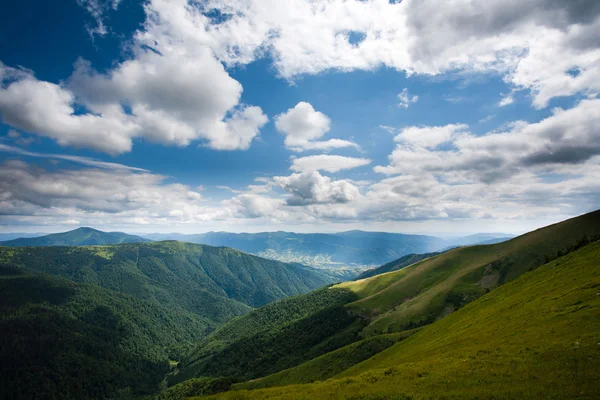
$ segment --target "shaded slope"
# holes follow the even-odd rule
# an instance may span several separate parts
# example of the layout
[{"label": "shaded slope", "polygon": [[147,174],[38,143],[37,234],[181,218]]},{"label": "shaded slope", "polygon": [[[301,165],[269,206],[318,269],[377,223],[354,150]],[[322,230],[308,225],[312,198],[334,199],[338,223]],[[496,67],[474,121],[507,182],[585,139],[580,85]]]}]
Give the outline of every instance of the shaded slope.
[{"label": "shaded slope", "polygon": [[82,227],[68,232],[45,235],[45,236],[26,238],[21,238],[0,242],[0,246],[9,246],[13,247],[28,246],[73,246],[96,245],[148,242],[152,240],[120,232],[105,232],[86,227]]},{"label": "shaded slope", "polygon": [[280,387],[250,391],[234,391],[214,396],[220,399],[268,399],[283,398],[306,399],[369,398],[384,399],[407,398],[415,399],[434,398],[456,399],[475,398],[529,399],[533,398],[560,399],[568,398],[597,399],[600,379],[600,348],[598,344],[600,329],[600,243],[595,242],[529,273],[501,287],[377,355],[347,370],[333,379],[321,383]]},{"label": "shaded slope", "polygon": [[346,312],[343,305],[357,298],[349,290],[324,288],[305,295],[293,297],[278,301],[253,311],[226,324],[201,342],[197,348],[181,364],[180,368],[169,380],[170,385],[193,377],[204,376],[230,376],[239,379],[248,379],[269,374],[298,364],[354,341],[358,332],[363,325],[357,317]]},{"label": "shaded slope", "polygon": [[2,297],[0,304],[0,399],[48,398],[73,399],[118,398],[120,392],[149,393],[156,391],[164,375],[169,369],[169,359],[178,359],[191,343],[202,338],[213,324],[189,312],[164,306],[154,301],[145,301],[94,286],[74,283],[65,279],[4,266],[0,268],[0,290]]}]

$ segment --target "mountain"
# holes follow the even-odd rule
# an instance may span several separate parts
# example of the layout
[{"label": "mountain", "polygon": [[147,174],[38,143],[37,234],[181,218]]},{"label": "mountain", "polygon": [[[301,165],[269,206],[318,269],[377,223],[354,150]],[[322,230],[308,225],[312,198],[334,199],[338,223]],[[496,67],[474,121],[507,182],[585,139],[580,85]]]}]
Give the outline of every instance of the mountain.
[{"label": "mountain", "polygon": [[309,265],[315,263],[370,265],[376,265],[388,262],[409,253],[424,253],[448,246],[447,241],[431,236],[373,232],[353,231],[331,234],[304,234],[285,232],[250,233],[209,232],[204,234],[190,235],[145,235],[154,239],[164,239],[171,238],[188,242],[230,247],[253,254],[266,254],[270,252],[281,257],[288,257],[288,261],[304,262]]},{"label": "mountain", "polygon": [[[199,343],[198,347],[182,361],[177,371],[168,379],[171,385],[189,378],[200,376],[216,377],[224,375],[243,380],[255,379],[293,367],[362,340],[398,332],[405,333],[428,325],[443,318],[500,286],[512,281],[557,257],[600,237],[600,210],[543,228],[499,244],[461,247],[422,260],[399,270],[352,282],[346,282],[312,293],[287,299],[256,310],[227,324]],[[313,305],[307,313],[298,312],[306,302]]]},{"label": "mountain", "polygon": [[21,238],[29,238],[42,236],[45,234],[43,233],[0,233],[0,242],[2,241],[6,241]]},{"label": "mountain", "polygon": [[39,237],[21,238],[0,242],[0,246],[20,247],[23,246],[75,246],[98,245],[147,242],[152,241],[148,239],[120,232],[104,232],[90,228],[82,227],[68,232],[51,234]]},{"label": "mountain", "polygon": [[330,283],[329,279],[311,268],[264,259],[232,249],[177,242],[151,242],[101,246],[0,247],[0,286],[4,298],[0,305],[0,352],[2,375],[0,382],[0,398],[128,398],[128,393],[140,394],[156,392],[169,368],[169,360],[179,360],[198,342],[225,322],[275,300],[307,292]]},{"label": "mountain", "polygon": [[327,234],[303,234],[284,232],[244,233],[212,232],[192,235],[174,234],[148,234],[143,236],[156,240],[170,239],[219,246],[226,246],[263,257],[285,262],[294,262],[322,269],[341,280],[351,280],[361,273],[375,266],[387,263],[409,254],[419,254],[445,250],[455,247],[491,241],[496,242],[507,240],[506,234],[484,233],[446,240],[431,236],[376,232],[355,231]]},{"label": "mountain", "polygon": [[128,393],[149,394],[159,390],[159,383],[170,368],[169,359],[178,359],[189,344],[201,339],[211,328],[213,323],[190,312],[151,301],[143,300],[92,285],[76,283],[63,278],[33,272],[22,267],[0,266],[0,290],[2,297],[0,304],[0,399],[87,399],[128,397]]},{"label": "mountain", "polygon": [[410,254],[376,268],[370,269],[364,272],[358,276],[355,280],[363,279],[384,273],[389,272],[396,271],[413,264],[424,259],[425,259],[436,255],[440,253],[427,253],[423,254]]},{"label": "mountain", "polygon": [[[442,319],[423,328],[406,338],[396,338],[393,333],[376,337],[385,350],[370,356],[366,350],[369,339],[346,347],[305,364],[256,381],[234,385],[232,391],[214,397],[221,399],[330,399],[334,398],[361,399],[480,399],[484,398],[507,399],[597,399],[600,374],[598,335],[600,331],[600,242],[596,241],[527,273],[496,289]],[[356,348],[362,349],[366,357],[362,363]],[[400,342],[387,345],[385,341]]]},{"label": "mountain", "polygon": [[163,304],[187,310],[217,323],[221,323],[249,311],[251,307],[258,307],[284,297],[305,293],[331,282],[329,278],[308,267],[283,263],[246,254],[233,249],[169,241],[100,246],[60,247],[0,247],[0,261],[8,265],[19,266],[36,271],[64,277],[76,282],[93,284],[143,299],[153,299]]}]

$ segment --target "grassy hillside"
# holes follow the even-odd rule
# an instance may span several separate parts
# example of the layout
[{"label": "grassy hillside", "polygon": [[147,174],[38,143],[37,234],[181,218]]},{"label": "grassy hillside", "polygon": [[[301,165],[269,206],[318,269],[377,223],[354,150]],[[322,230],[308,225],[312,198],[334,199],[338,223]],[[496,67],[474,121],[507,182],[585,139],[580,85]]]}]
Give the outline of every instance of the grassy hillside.
[{"label": "grassy hillside", "polygon": [[435,256],[440,253],[426,253],[422,254],[409,254],[398,259],[388,263],[372,269],[366,271],[359,275],[355,280],[359,280],[382,274],[383,273],[396,271],[420,261],[427,258]]},{"label": "grassy hillside", "polygon": [[104,232],[90,228],[83,227],[68,232],[53,234],[37,237],[25,238],[21,238],[0,242],[0,246],[9,246],[13,247],[30,246],[73,246],[96,245],[149,242],[151,240],[144,238],[119,232]]},{"label": "grassy hillside", "polygon": [[[583,240],[600,234],[600,212],[594,212],[529,233],[504,243],[458,248],[421,261],[397,271],[386,273],[358,281],[339,284],[329,289],[345,294],[347,302],[335,305],[344,322],[331,331],[333,324],[326,318],[321,318],[332,309],[327,306],[313,308],[312,314],[304,316],[305,321],[310,321],[312,331],[324,334],[305,342],[299,339],[291,351],[266,351],[261,349],[279,345],[279,341],[284,339],[279,335],[284,327],[295,335],[303,335],[292,307],[287,318],[287,310],[293,303],[281,303],[279,324],[273,328],[267,324],[252,340],[221,341],[215,336],[209,336],[193,353],[201,357],[192,357],[183,363],[180,378],[224,375],[244,379],[258,378],[290,368],[359,340],[379,335],[410,330],[430,324],[459,309],[497,287],[545,263]],[[227,326],[228,331],[245,331],[243,319],[231,321]],[[252,357],[251,362],[234,362],[236,352]],[[264,308],[252,312],[256,317],[268,312]],[[217,352],[211,349],[212,343],[219,343]],[[281,347],[287,350],[288,343]]]},{"label": "grassy hillside", "polygon": [[0,247],[0,263],[29,268],[33,270],[61,276],[77,282],[93,284],[148,300],[154,300],[169,306],[189,311],[218,323],[226,322],[233,317],[250,311],[250,307],[257,307],[281,298],[306,292],[329,283],[326,278],[309,268],[263,259],[230,249],[175,242],[153,242],[104,246],[78,247],[23,247],[18,248]]},{"label": "grassy hillside", "polygon": [[339,285],[356,293],[361,299],[348,306],[354,312],[368,317],[371,324],[363,331],[364,336],[401,331],[430,323],[459,308],[496,287],[514,279],[522,274],[543,264],[549,259],[585,238],[598,237],[600,233],[600,211],[591,213],[540,229],[500,244],[473,246],[454,249],[397,271],[354,282],[347,282]]},{"label": "grassy hillside", "polygon": [[244,389],[253,389],[302,383],[309,383],[326,380],[339,374],[352,366],[361,362],[390,347],[396,343],[409,337],[418,331],[420,328],[412,330],[398,333],[382,335],[362,340],[343,347],[328,353],[292,368],[261,378],[233,385],[233,389],[237,390]]},{"label": "grassy hillside", "polygon": [[248,391],[242,390],[218,394],[210,398],[221,399],[427,399],[435,398],[454,399],[494,398],[499,399],[597,399],[600,375],[600,242],[595,242],[525,274],[442,319],[424,328],[414,335],[327,381],[312,384],[287,386]]},{"label": "grassy hillside", "polygon": [[2,298],[0,305],[0,399],[85,399],[126,397],[130,393],[144,394],[158,391],[160,382],[169,369],[169,359],[178,359],[191,343],[201,339],[211,327],[213,323],[189,312],[164,306],[155,301],[146,301],[90,285],[77,284],[65,279],[4,266],[0,268],[0,291]]}]

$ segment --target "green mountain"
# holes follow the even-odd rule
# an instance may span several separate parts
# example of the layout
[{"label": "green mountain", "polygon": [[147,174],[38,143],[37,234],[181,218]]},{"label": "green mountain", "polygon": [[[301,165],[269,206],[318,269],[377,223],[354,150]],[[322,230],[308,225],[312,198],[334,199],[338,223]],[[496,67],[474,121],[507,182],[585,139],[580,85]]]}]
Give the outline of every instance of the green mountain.
[{"label": "green mountain", "polygon": [[159,390],[159,384],[169,369],[169,359],[178,359],[187,346],[203,337],[214,323],[188,311],[163,305],[156,301],[147,301],[91,285],[74,283],[66,279],[32,272],[23,268],[1,266],[0,271],[0,290],[2,297],[0,304],[0,399],[87,399],[128,397],[129,393],[152,393]]},{"label": "green mountain", "polygon": [[251,307],[258,307],[278,299],[307,292],[329,283],[328,278],[307,267],[268,260],[246,254],[232,249],[177,242],[152,242],[103,246],[57,247],[0,247],[0,262],[8,265],[24,267],[36,271],[64,277],[76,282],[92,284],[147,300],[155,300],[162,304],[187,310],[217,323],[225,322],[233,317],[250,311]]},{"label": "green mountain", "polygon": [[[401,269],[353,282],[346,282],[307,295],[291,298],[254,311],[250,314],[232,321],[201,342],[169,379],[169,383],[177,383],[191,377],[206,376],[210,377],[227,376],[242,380],[255,379],[290,368],[362,340],[412,330],[432,323],[443,318],[498,287],[512,281],[570,250],[600,236],[600,210],[564,222],[543,228],[503,243],[457,248],[423,260]],[[308,314],[296,312],[306,301],[314,305]],[[363,345],[357,345],[359,353],[365,351]],[[327,300],[333,295],[337,301]]]},{"label": "green mountain", "polygon": [[[356,348],[365,350],[370,340],[393,341],[396,334],[386,334],[351,345],[305,364],[256,381],[234,385],[233,390],[213,397],[220,399],[489,399],[597,399],[600,379],[600,242],[596,241],[520,276],[449,315],[360,362]],[[342,363],[344,370],[336,369]],[[311,380],[316,383],[303,384]]]},{"label": "green mountain", "polygon": [[120,232],[104,232],[90,228],[82,227],[68,232],[52,234],[38,237],[21,238],[0,242],[0,246],[20,247],[23,246],[76,246],[99,245],[148,242],[152,240]]},{"label": "green mountain", "polygon": [[0,307],[0,356],[2,363],[1,398],[118,398],[158,391],[160,383],[169,369],[169,360],[179,360],[198,342],[225,322],[275,300],[307,292],[330,283],[327,278],[307,267],[263,259],[231,249],[176,242],[153,242],[102,246],[54,247],[0,247],[0,288],[4,297]]}]

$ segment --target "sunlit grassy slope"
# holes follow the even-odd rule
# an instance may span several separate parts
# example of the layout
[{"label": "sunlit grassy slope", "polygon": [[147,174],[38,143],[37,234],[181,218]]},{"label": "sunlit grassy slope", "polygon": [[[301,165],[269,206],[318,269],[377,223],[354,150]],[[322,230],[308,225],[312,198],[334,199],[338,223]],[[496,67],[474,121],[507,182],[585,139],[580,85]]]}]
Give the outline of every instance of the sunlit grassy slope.
[{"label": "sunlit grassy slope", "polygon": [[593,237],[600,234],[600,211],[591,213],[534,231],[503,243],[459,248],[444,253],[427,259],[398,271],[380,275],[359,281],[342,283],[337,287],[350,289],[361,298],[347,306],[354,312],[369,318],[371,322],[363,331],[363,336],[367,337],[373,335],[401,331],[432,322],[457,309],[494,288],[519,276],[525,272],[542,264],[546,258],[573,245],[584,236]]},{"label": "sunlit grassy slope", "polygon": [[375,356],[346,370],[330,380],[311,384],[285,386],[253,390],[240,390],[218,394],[210,397],[216,399],[404,399],[438,398],[453,399],[475,398],[520,399],[540,398],[551,399],[596,399],[600,390],[600,243],[596,242],[555,260],[500,287]]},{"label": "sunlit grassy slope", "polygon": [[[194,352],[182,362],[169,383],[173,384],[189,378],[206,376],[215,377],[225,376],[244,381],[268,376],[299,365],[355,342],[372,337],[410,330],[430,324],[461,308],[504,283],[511,281],[528,271],[533,270],[586,238],[600,237],[600,211],[596,211],[530,233],[500,244],[458,248],[424,260],[400,270],[353,282],[348,282],[279,303],[273,309],[266,307],[255,310],[250,317],[238,318],[225,325],[222,329],[201,342]],[[341,362],[348,364],[356,363],[367,353],[360,346],[357,353],[341,353],[349,356]],[[306,379],[293,382],[302,382],[329,377],[328,373],[311,372]],[[337,301],[330,303],[327,291],[333,291],[341,295],[336,297]],[[297,372],[287,371],[282,382],[289,383],[289,378]],[[310,313],[300,312],[306,303],[311,304]],[[374,351],[376,346],[370,346],[368,351]],[[312,328],[307,330],[308,323]]]}]

